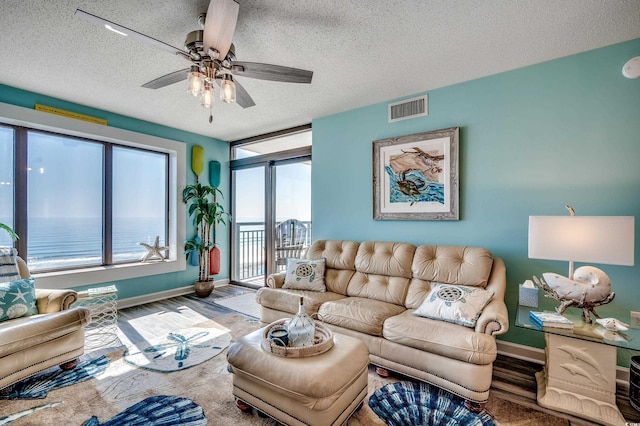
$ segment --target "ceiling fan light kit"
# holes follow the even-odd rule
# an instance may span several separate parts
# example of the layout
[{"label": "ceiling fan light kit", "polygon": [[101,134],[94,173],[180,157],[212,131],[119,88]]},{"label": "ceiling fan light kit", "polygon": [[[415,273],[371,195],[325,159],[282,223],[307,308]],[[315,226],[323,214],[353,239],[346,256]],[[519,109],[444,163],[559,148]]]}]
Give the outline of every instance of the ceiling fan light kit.
[{"label": "ceiling fan light kit", "polygon": [[186,51],[172,46],[150,37],[78,9],[74,15],[107,29],[169,52],[184,58],[191,62],[190,68],[173,72],[142,85],[143,88],[158,89],[187,79],[187,92],[191,95],[199,98],[202,106],[210,109],[209,122],[213,119],[211,111],[214,97],[214,82],[220,86],[220,99],[225,103],[238,103],[243,109],[256,105],[244,87],[234,80],[234,75],[243,77],[282,82],[311,84],[313,72],[305,70],[270,64],[236,61],[235,48],[232,43],[240,5],[234,0],[211,0],[206,14],[200,14],[196,19],[203,29],[188,32],[185,42]]}]

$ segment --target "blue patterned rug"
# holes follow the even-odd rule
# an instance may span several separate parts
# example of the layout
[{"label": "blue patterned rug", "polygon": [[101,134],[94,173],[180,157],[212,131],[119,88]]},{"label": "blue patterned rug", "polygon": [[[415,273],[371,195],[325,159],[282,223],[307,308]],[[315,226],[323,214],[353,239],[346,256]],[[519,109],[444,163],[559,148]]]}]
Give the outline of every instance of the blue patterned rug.
[{"label": "blue patterned rug", "polygon": [[369,399],[369,405],[374,412],[390,426],[495,426],[491,416],[485,411],[476,414],[465,407],[463,399],[436,387],[423,383],[404,381],[386,385],[374,392]]},{"label": "blue patterned rug", "polygon": [[83,426],[129,426],[133,425],[156,426],[207,426],[207,421],[202,408],[190,399],[173,396],[160,395],[146,398],[110,419],[100,424],[98,418],[94,416],[84,423]]},{"label": "blue patterned rug", "polygon": [[73,370],[63,370],[57,367],[28,378],[0,391],[0,399],[42,399],[47,397],[49,391],[57,389],[90,379],[104,372],[109,364],[109,360],[105,355],[101,357],[79,363]]}]

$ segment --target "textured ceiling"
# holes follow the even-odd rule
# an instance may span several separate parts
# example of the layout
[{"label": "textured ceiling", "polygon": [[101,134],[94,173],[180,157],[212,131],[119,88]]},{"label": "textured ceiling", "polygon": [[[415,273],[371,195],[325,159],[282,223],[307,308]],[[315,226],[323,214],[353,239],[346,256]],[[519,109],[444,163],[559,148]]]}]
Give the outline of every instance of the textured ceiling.
[{"label": "textured ceiling", "polygon": [[214,107],[214,123],[208,124],[208,111],[199,106],[198,100],[187,95],[182,83],[156,90],[140,88],[142,84],[188,65],[186,60],[115,34],[72,16],[79,8],[182,49],[186,33],[199,28],[195,18],[207,9],[208,0],[1,0],[0,5],[0,83],[141,119],[225,140],[234,140],[307,123],[312,119],[565,56],[640,37],[640,0],[385,0],[238,0],[240,8],[234,41],[238,61],[265,62],[315,71],[311,85],[302,85],[238,78],[257,104],[249,109],[217,102]]}]

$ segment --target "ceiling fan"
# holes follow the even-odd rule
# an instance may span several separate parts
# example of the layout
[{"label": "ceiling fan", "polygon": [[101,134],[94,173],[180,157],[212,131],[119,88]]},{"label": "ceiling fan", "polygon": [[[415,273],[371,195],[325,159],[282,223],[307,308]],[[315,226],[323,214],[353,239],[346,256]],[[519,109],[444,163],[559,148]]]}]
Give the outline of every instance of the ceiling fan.
[{"label": "ceiling fan", "polygon": [[305,70],[264,63],[237,61],[235,55],[235,48],[232,42],[238,16],[239,4],[234,0],[211,0],[206,14],[198,15],[198,22],[203,29],[189,32],[185,41],[185,51],[148,36],[79,9],[75,11],[74,15],[119,34],[182,57],[191,62],[191,67],[167,74],[142,85],[144,88],[157,89],[188,79],[188,93],[200,98],[200,104],[210,109],[209,122],[213,121],[212,109],[214,90],[214,82],[220,86],[220,99],[227,103],[237,102],[242,108],[254,107],[255,103],[247,91],[233,78],[237,76],[273,81],[295,83],[311,83],[313,72]]}]

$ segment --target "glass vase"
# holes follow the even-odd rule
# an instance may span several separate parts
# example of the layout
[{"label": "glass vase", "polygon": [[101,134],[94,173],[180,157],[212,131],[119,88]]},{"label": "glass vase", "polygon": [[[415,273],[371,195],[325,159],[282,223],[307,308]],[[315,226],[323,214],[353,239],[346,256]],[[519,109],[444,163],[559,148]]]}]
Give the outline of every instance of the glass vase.
[{"label": "glass vase", "polygon": [[296,347],[310,346],[314,344],[315,330],[315,322],[310,316],[305,313],[303,303],[303,297],[300,297],[299,308],[298,313],[293,317],[291,319],[288,324],[289,346]]}]

